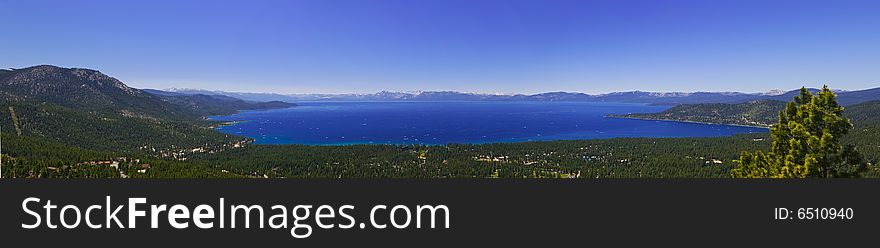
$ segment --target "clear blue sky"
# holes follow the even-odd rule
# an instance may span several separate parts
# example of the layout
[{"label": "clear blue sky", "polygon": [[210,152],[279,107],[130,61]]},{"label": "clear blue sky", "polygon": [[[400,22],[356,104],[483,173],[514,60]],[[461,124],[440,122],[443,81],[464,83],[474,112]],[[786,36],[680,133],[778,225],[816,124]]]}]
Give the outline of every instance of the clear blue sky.
[{"label": "clear blue sky", "polygon": [[571,91],[593,93],[636,90],[657,91],[738,91],[753,92],[828,84],[834,88],[855,90],[880,86],[880,1],[739,0],[649,1],[617,0],[610,1],[422,0],[380,1],[365,0],[263,1],[87,1],[0,0],[0,67],[23,67],[40,64],[98,69],[135,87],[150,88],[180,87],[255,92],[306,93],[334,93],[427,90],[450,90],[493,93],[531,93],[551,91]]}]

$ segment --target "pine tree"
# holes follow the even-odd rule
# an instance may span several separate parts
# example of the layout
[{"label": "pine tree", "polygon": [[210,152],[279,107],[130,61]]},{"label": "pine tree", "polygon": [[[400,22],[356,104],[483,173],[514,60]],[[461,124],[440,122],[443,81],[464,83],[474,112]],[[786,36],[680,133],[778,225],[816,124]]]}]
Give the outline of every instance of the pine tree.
[{"label": "pine tree", "polygon": [[753,154],[745,150],[741,155],[738,167],[731,170],[731,177],[748,178],[796,178],[819,177],[852,177],[859,176],[867,167],[861,155],[851,146],[844,146],[840,144],[840,138],[846,134],[853,126],[849,119],[843,117],[843,107],[838,105],[835,92],[829,90],[826,84],[821,91],[814,95],[805,88],[800,89],[800,94],[787,104],[785,109],[779,113],[779,122],[771,127],[771,136],[773,140],[770,152],[766,153],[759,151]]}]

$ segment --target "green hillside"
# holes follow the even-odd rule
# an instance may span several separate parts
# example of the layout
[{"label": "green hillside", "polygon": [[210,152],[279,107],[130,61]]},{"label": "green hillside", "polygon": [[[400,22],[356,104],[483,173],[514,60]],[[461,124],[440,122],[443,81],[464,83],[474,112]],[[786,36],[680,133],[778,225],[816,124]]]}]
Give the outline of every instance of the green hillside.
[{"label": "green hillside", "polygon": [[118,80],[93,70],[63,68],[51,66],[38,66],[22,69],[4,70],[0,83],[3,106],[0,110],[0,125],[13,128],[16,135],[39,137],[82,148],[123,152],[140,152],[170,156],[195,148],[212,149],[247,141],[247,139],[224,134],[211,130],[209,126],[217,124],[205,120],[197,110],[169,103],[161,98],[127,86]]},{"label": "green hillside", "polygon": [[785,102],[773,100],[758,100],[743,103],[731,104],[720,103],[702,104],[683,104],[675,106],[667,110],[657,113],[634,113],[623,115],[615,115],[611,117],[644,119],[655,120],[667,120],[684,121],[706,123],[739,125],[768,127],[778,119],[778,112],[785,108]]},{"label": "green hillside", "polygon": [[[658,113],[620,115],[611,117],[646,119],[653,120],[690,121],[706,123],[758,126],[767,126],[778,121],[778,112],[785,108],[785,103],[773,100],[764,100],[738,104],[687,104],[679,105]],[[876,162],[880,156],[880,101],[871,101],[844,107],[844,115],[852,120],[855,127],[844,138],[844,143],[856,145],[857,149],[870,160]]]},{"label": "green hillside", "polygon": [[49,103],[82,111],[114,114],[151,120],[193,120],[197,118],[191,110],[166,103],[160,98],[138,89],[129,87],[118,80],[94,70],[74,68],[66,68],[44,65],[21,69],[5,70],[6,75],[0,78],[0,98],[5,103]]},{"label": "green hillside", "polygon": [[166,102],[191,109],[196,113],[203,116],[220,115],[228,115],[236,113],[240,110],[260,110],[292,107],[297,105],[295,104],[277,101],[265,102],[247,102],[242,100],[229,97],[208,95],[181,95],[177,96],[161,96]]},{"label": "green hillside", "polygon": [[873,101],[845,107],[844,114],[853,121],[854,127],[844,139],[844,143],[852,144],[856,146],[859,151],[870,161],[877,165],[880,158],[880,101]]}]

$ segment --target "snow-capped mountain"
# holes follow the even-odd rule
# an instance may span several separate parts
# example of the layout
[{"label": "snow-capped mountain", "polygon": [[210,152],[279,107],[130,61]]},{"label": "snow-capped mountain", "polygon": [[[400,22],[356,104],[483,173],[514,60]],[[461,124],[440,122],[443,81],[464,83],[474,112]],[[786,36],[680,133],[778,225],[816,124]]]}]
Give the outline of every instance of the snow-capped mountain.
[{"label": "snow-capped mountain", "polygon": [[[449,91],[417,91],[405,92],[383,91],[365,94],[292,94],[231,92],[197,89],[173,88],[164,91],[180,94],[190,94],[223,95],[251,101],[284,101],[288,102],[307,101],[576,101],[640,103],[672,105],[677,104],[702,103],[738,103],[756,100],[769,99],[787,101],[797,94],[798,90],[785,91],[777,90],[760,93],[722,92],[653,92],[637,91],[617,92],[595,95],[573,92],[551,92],[527,95],[523,94],[490,94]],[[855,91],[838,91],[840,102],[845,105],[880,99],[880,88]]]}]

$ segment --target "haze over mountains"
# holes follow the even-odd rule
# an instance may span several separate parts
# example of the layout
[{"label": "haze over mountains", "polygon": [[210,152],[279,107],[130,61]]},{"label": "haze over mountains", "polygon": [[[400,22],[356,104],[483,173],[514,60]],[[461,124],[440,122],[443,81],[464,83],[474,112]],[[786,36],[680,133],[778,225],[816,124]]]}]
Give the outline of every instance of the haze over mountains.
[{"label": "haze over mountains", "polygon": [[[251,93],[216,91],[197,89],[168,89],[163,92],[172,92],[181,94],[219,95],[254,101],[284,101],[288,102],[305,101],[576,101],[640,103],[672,105],[679,104],[712,103],[739,103],[757,100],[769,100],[788,101],[797,94],[798,88],[785,92],[753,93],[727,92],[695,92],[691,93],[673,92],[664,93],[636,91],[621,92],[593,95],[583,93],[563,92],[550,92],[530,95],[520,94],[511,95],[468,93],[451,91],[395,92],[384,91],[371,94],[289,94],[267,93]],[[874,88],[865,90],[849,91],[839,91],[839,100],[842,105],[850,105],[880,99],[880,88]],[[814,92],[818,90],[810,88]]]}]

